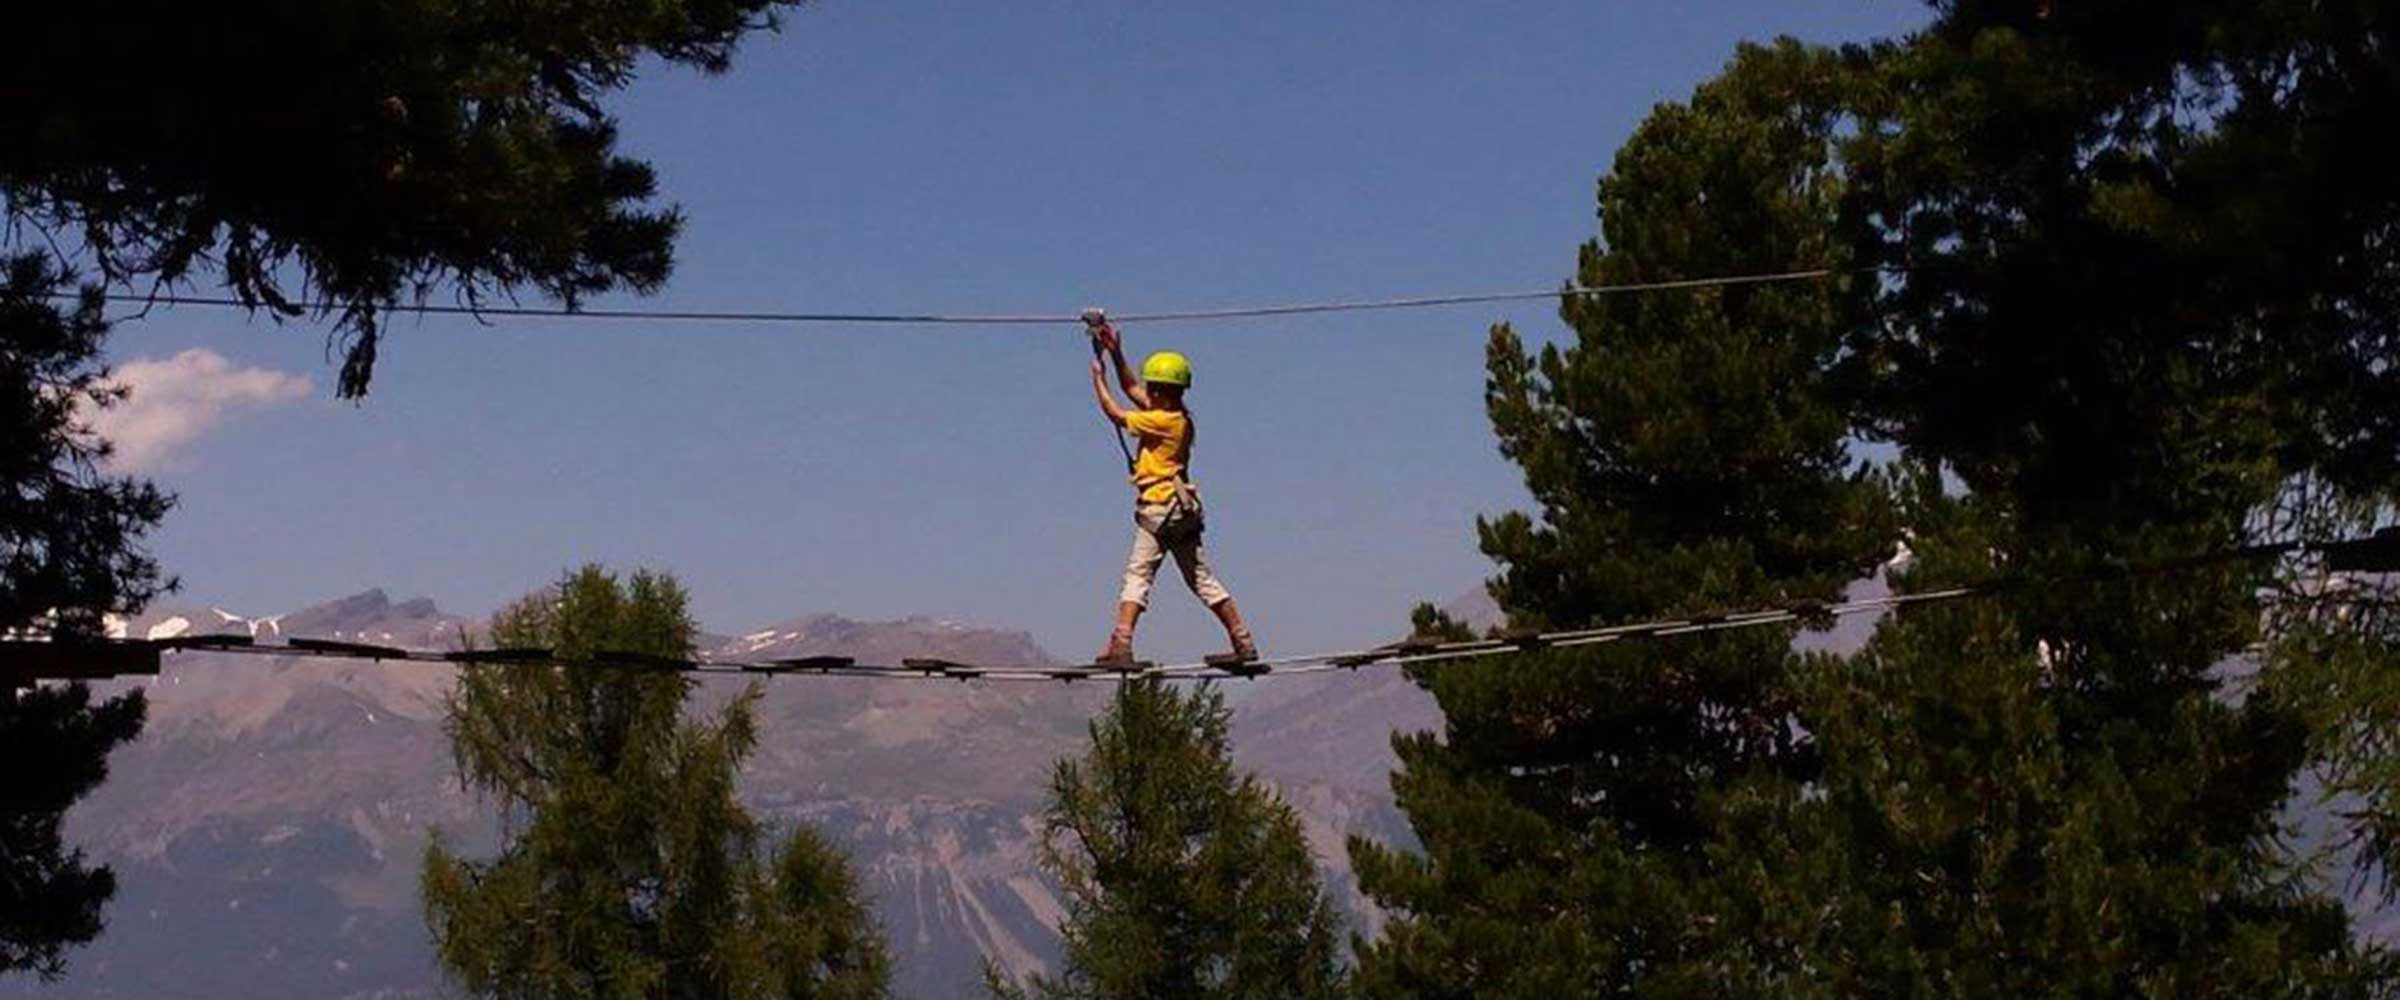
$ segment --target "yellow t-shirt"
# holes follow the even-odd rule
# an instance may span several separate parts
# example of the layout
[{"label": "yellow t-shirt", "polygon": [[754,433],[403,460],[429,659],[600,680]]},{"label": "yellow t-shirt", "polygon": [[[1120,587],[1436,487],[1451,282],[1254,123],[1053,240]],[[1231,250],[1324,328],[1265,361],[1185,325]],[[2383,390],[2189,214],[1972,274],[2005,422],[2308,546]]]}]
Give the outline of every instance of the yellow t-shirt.
[{"label": "yellow t-shirt", "polygon": [[1164,503],[1175,495],[1174,480],[1183,473],[1189,460],[1193,434],[1191,423],[1186,413],[1164,410],[1128,410],[1125,415],[1125,425],[1140,441],[1132,477],[1141,503]]}]

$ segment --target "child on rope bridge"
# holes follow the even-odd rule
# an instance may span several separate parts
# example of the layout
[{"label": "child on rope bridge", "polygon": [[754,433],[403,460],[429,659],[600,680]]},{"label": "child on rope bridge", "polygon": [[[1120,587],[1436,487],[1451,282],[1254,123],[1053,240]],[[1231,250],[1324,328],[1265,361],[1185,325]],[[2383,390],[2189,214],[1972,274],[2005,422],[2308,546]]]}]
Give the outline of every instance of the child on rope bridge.
[{"label": "child on rope bridge", "polygon": [[1194,434],[1193,421],[1182,400],[1193,378],[1188,360],[1176,352],[1157,352],[1145,360],[1138,382],[1127,362],[1117,331],[1096,313],[1086,317],[1097,351],[1107,355],[1132,408],[1120,405],[1105,383],[1106,369],[1097,355],[1091,362],[1092,385],[1100,408],[1109,421],[1138,438],[1140,448],[1129,469],[1137,497],[1134,520],[1136,529],[1121,588],[1114,627],[1097,662],[1122,669],[1133,664],[1133,636],[1163,558],[1171,553],[1191,591],[1220,619],[1232,646],[1232,655],[1209,658],[1213,662],[1248,662],[1257,659],[1256,645],[1231,596],[1209,567],[1202,545],[1203,517],[1198,495],[1187,474]]}]

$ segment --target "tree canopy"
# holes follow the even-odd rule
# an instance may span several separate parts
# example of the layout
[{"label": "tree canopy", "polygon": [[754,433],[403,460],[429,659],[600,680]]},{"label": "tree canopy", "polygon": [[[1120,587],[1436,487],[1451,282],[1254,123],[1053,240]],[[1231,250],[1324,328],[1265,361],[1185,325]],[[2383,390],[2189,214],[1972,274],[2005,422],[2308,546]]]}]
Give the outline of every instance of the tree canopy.
[{"label": "tree canopy", "polygon": [[648,164],[621,154],[603,99],[632,80],[644,60],[723,71],[740,39],[798,0],[542,0],[526,3],[457,3],[446,0],[322,3],[264,0],[202,6],[148,0],[128,5],[35,4],[9,12],[10,58],[0,61],[0,197],[10,220],[69,241],[113,284],[145,278],[169,284],[211,276],[251,305],[297,316],[296,299],[314,299],[337,316],[347,343],[340,390],[347,397],[367,392],[378,347],[378,308],[445,289],[472,303],[525,288],[569,303],[615,288],[651,292],[667,279],[681,216],[655,203],[656,176]]},{"label": "tree canopy", "polygon": [[63,975],[67,950],[93,940],[103,928],[102,909],[116,889],[113,875],[107,868],[87,865],[81,852],[66,845],[59,830],[66,810],[105,778],[107,753],[141,733],[146,703],[138,691],[94,704],[85,685],[68,686],[0,694],[0,809],[0,974],[30,971],[47,979]]},{"label": "tree canopy", "polygon": [[1395,788],[1424,848],[1413,853],[1354,843],[1363,886],[1397,916],[1361,959],[1362,990],[1377,996],[2378,995],[2392,988],[2390,956],[2351,938],[2348,917],[2287,843],[2279,816],[2304,768],[2347,750],[2349,789],[2393,802],[2388,740],[2353,737],[2392,711],[2391,687],[2347,689],[2389,642],[2318,673],[2244,662],[2294,568],[2260,560],[2128,577],[2127,565],[2379,523],[2391,510],[2392,179],[2359,168],[2396,75],[2387,4],[2074,4],[2027,1],[1941,4],[1925,32],[1865,47],[1749,46],[1687,102],[1660,106],[1621,151],[1600,190],[1602,238],[1582,249],[1579,283],[1827,267],[1851,276],[1823,289],[1735,289],[1564,304],[1572,344],[1528,353],[1512,329],[1493,331],[1487,399],[1502,453],[1521,466],[1539,509],[1482,523],[1494,595],[1515,623],[1566,627],[1831,594],[1904,536],[1920,557],[1896,588],[2004,579],[1986,602],[1897,614],[1857,656],[1802,655],[1771,633],[1549,655],[1504,672],[1435,665],[1411,673],[1442,702],[1445,732],[1402,739]]},{"label": "tree canopy", "polygon": [[[1880,324],[1860,332],[1855,356],[1870,430],[1957,477],[1988,503],[2003,504],[2016,571],[2058,579],[2087,574],[2097,566],[2249,541],[2331,540],[2390,524],[2400,477],[2400,340],[2400,179],[2380,164],[2393,99],[2400,98],[2400,10],[2384,0],[2302,2],[2176,4],[1949,3],[1924,35],[1874,52],[1880,69],[1858,103],[1862,137],[1850,150],[1862,195],[1851,226],[1871,257],[1909,270],[1884,289]],[[2215,609],[2204,626],[2188,620],[2177,683],[2202,684],[2228,642],[2267,639],[2256,689],[2281,708],[2333,793],[2354,798],[2368,871],[2389,867],[2400,824],[2392,755],[2374,722],[2400,705],[2386,677],[2393,663],[2389,582],[2301,560],[2187,581],[2186,610]],[[2051,606],[2042,617],[2089,626],[2127,609]],[[2063,648],[2047,623],[2028,623],[2051,647]],[[2173,648],[2166,628],[2140,637]]]},{"label": "tree canopy", "polygon": [[[804,826],[775,841],[734,797],[738,765],[756,746],[755,685],[707,720],[686,719],[683,709],[694,682],[680,674],[589,668],[468,666],[449,705],[447,723],[462,780],[503,807],[505,831],[500,855],[485,862],[458,857],[439,837],[427,850],[423,878],[424,905],[443,969],[472,996],[499,997],[872,999],[888,995],[889,961],[884,941],[840,852]],[[670,578],[641,572],[624,582],[589,566],[496,615],[490,637],[503,646],[547,648],[577,659],[601,652],[687,658],[694,633],[681,588]]]},{"label": "tree canopy", "polygon": [[1107,712],[1091,724],[1091,743],[1081,757],[1059,760],[1051,778],[1041,863],[1065,890],[1064,968],[1058,976],[1036,976],[1021,987],[987,974],[998,997],[1067,1000],[1230,1000],[1234,998],[1329,998],[1343,995],[1338,922],[1322,889],[1296,814],[1257,778],[1234,771],[1226,733],[1231,712],[1213,688],[1184,692],[1154,679],[1120,684]]},{"label": "tree canopy", "polygon": [[72,290],[69,276],[41,254],[0,258],[0,492],[9,501],[0,505],[0,628],[42,627],[70,635],[97,635],[104,615],[136,611],[171,582],[141,547],[142,536],[167,512],[172,499],[147,482],[107,474],[102,467],[110,446],[88,430],[90,415],[122,397],[99,358],[108,327],[95,289],[83,288],[70,305],[62,306],[48,296]]},{"label": "tree canopy", "polygon": [[[1400,737],[1394,789],[1423,847],[1411,853],[1353,841],[1362,887],[1395,918],[1360,957],[1361,994],[1369,996],[1514,997],[1670,995],[1724,961],[1710,928],[1722,921],[1715,795],[1733,785],[1789,790],[1818,777],[1823,761],[1806,732],[1794,727],[1796,659],[1785,633],[1748,631],[1513,658],[1505,669],[1430,664],[1409,670],[1441,702],[1444,732]],[[1882,485],[1843,453],[1848,424],[1829,373],[1862,293],[1838,281],[1567,302],[1572,343],[1529,354],[1512,328],[1491,331],[1486,402],[1503,453],[1522,468],[1540,516],[1512,513],[1479,524],[1483,548],[1503,569],[1489,589],[1516,624],[1565,627],[1828,597],[1889,554],[1894,523]],[[1686,104],[1660,107],[1625,145],[1600,189],[1603,238],[1581,249],[1577,279],[1584,284],[1787,269],[1794,259],[1837,264],[1848,250],[1829,225],[1844,190],[1831,153],[1843,63],[1832,54],[1790,44],[1750,50]]]},{"label": "tree canopy", "polygon": [[[680,215],[657,202],[654,171],[617,150],[616,128],[601,104],[647,61],[723,71],[738,41],[797,0],[733,0],[321,3],[266,0],[198,5],[143,0],[132,4],[17,4],[5,14],[10,50],[0,62],[0,498],[0,629],[36,624],[64,636],[95,634],[106,615],[132,613],[171,584],[141,545],[172,501],[149,483],[104,473],[107,445],[88,432],[88,412],[120,397],[98,359],[107,330],[100,292],[148,283],[155,290],[211,279],[278,317],[304,315],[306,300],[334,319],[345,348],[339,391],[352,398],[367,392],[379,346],[379,309],[446,290],[470,303],[529,290],[568,302],[613,289],[653,291],[668,277]],[[142,702],[136,697],[66,710],[50,727],[110,732],[114,738],[66,741],[94,755],[59,771],[57,789],[7,800],[13,915],[5,962],[56,969],[58,944],[94,934],[107,873],[85,871],[55,843],[58,815],[103,771],[105,751],[139,731]],[[30,739],[61,693],[40,693],[0,718],[0,741]],[[74,289],[74,267],[94,271],[102,287]]]},{"label": "tree canopy", "polygon": [[[49,296],[70,288],[69,276],[40,254],[0,256],[0,513],[0,629],[44,631],[52,639],[90,638],[103,632],[106,615],[135,612],[157,592],[170,585],[141,544],[168,508],[172,500],[149,483],[110,475],[101,468],[109,447],[86,427],[92,412],[118,399],[98,355],[107,326],[94,290],[87,289],[65,306]],[[0,973],[30,970],[49,978],[63,974],[66,950],[96,937],[115,882],[107,868],[89,865],[59,835],[64,813],[104,778],[107,753],[140,733],[146,704],[138,691],[94,703],[86,686],[72,685],[0,693],[0,879]]]}]

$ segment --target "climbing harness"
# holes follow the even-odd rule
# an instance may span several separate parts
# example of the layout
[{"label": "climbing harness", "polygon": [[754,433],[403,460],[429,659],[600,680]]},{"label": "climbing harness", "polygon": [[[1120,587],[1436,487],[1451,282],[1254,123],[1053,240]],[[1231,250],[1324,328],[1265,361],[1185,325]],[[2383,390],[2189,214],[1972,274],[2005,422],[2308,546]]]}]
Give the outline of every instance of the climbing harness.
[{"label": "climbing harness", "polygon": [[1199,535],[1205,529],[1205,512],[1198,491],[1184,474],[1180,473],[1172,480],[1173,492],[1166,503],[1167,510],[1155,530],[1162,542],[1172,545],[1187,537]]}]

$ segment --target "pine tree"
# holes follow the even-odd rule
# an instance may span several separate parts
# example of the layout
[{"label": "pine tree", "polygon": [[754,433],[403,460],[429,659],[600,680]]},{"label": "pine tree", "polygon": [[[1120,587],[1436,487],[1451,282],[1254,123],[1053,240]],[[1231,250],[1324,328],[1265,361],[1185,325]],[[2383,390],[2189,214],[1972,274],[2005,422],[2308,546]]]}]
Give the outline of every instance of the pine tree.
[{"label": "pine tree", "polygon": [[602,105],[647,60],[717,72],[727,68],[737,43],[797,0],[545,0],[505,3],[399,0],[370,3],[232,2],[201,5],[142,0],[112,4],[11,4],[0,74],[0,206],[8,221],[76,245],[108,282],[152,278],[170,285],[210,273],[238,298],[282,316],[302,314],[296,299],[317,299],[348,338],[340,392],[364,395],[379,346],[378,309],[445,291],[476,302],[528,288],[571,304],[609,290],[655,291],[668,276],[680,214],[652,203],[657,181],[650,165],[617,152],[617,127]]},{"label": "pine tree", "polygon": [[115,878],[107,868],[87,865],[81,852],[66,846],[59,830],[66,811],[105,778],[107,753],[140,734],[146,704],[138,691],[93,704],[87,687],[79,684],[0,693],[0,814],[0,975],[29,971],[49,980],[64,975],[66,950],[93,940],[104,927],[102,909],[115,892]]},{"label": "pine tree", "polygon": [[1752,986],[1779,995],[1913,992],[1954,995],[2363,996],[2391,990],[2390,956],[2352,940],[2347,915],[2284,845],[2278,814],[2310,757],[2310,722],[2228,665],[2258,637],[2272,565],[2229,561],[2149,574],[2137,568],[2259,541],[2282,492],[2313,476],[2375,488],[2389,462],[2355,446],[2387,437],[2368,403],[2385,393],[2384,328],[2362,320],[2361,257],[2395,188],[2346,162],[2366,137],[2351,100],[2390,86],[2390,57],[2337,24],[2367,5],[2023,3],[1949,3],[1926,32],[1863,54],[1848,103],[1856,122],[1840,151],[1850,186],[1844,223],[1864,261],[1892,268],[1841,361],[1861,437],[1891,442],[1904,455],[1895,484],[1924,559],[1905,587],[2004,577],[2010,586],[1981,604],[1902,614],[1852,662],[1816,661],[1802,683],[1800,720],[1825,758],[1825,776],[1800,800],[1727,800],[1728,856],[1762,859],[1725,901]]},{"label": "pine tree", "polygon": [[[1822,596],[1868,566],[1904,523],[1922,557],[1901,587],[2008,578],[1986,602],[1898,614],[1859,657],[1798,656],[1773,632],[1413,672],[1442,701],[1446,733],[1403,740],[1395,787],[1425,847],[1421,856],[1354,844],[1363,885],[1398,917],[1361,959],[1365,992],[1378,996],[2377,995],[2391,987],[2388,957],[2351,940],[2347,918],[2280,846],[2277,814],[2311,746],[2306,717],[2271,698],[2240,699],[2223,662],[2257,636],[2264,568],[2242,562],[2128,573],[2154,560],[2235,546],[2296,475],[2370,483],[2377,467],[2356,450],[2385,369],[2335,345],[2374,334],[2338,330],[2283,283],[2307,277],[2238,248],[2249,203],[2180,190],[2152,204],[2140,181],[2208,175],[2223,165],[2205,129],[2171,136],[2142,107],[2172,119],[2180,64],[2157,53],[2226,37],[2199,30],[2136,46],[2134,6],[1961,4],[1921,37],[1855,50],[1747,49],[1687,105],[1661,106],[1627,144],[1601,189],[1605,243],[1585,247],[1580,282],[1863,265],[1905,268],[1846,285],[1567,304],[1575,346],[1528,357],[1510,330],[1495,331],[1488,401],[1504,454],[1522,466],[1541,513],[1484,523],[1483,548],[1503,565],[1492,592],[1518,623],[1572,625]],[[1851,438],[1894,444],[1900,457],[1871,478],[1839,471]],[[2317,356],[2258,338],[2278,322],[2308,327]],[[2295,399],[2298,384],[2340,387]]]},{"label": "pine tree", "polygon": [[[502,806],[506,839],[498,858],[480,862],[459,858],[439,839],[428,848],[423,879],[426,912],[442,966],[458,986],[477,997],[878,999],[888,994],[888,961],[884,943],[840,854],[804,827],[774,846],[735,798],[735,772],[756,743],[754,686],[706,721],[686,719],[683,708],[693,684],[685,675],[594,667],[469,666],[449,707],[447,723],[462,780]],[[623,584],[593,566],[499,613],[490,634],[502,647],[545,647],[568,659],[613,653],[688,657],[694,631],[681,589],[669,578],[642,572]]]},{"label": "pine tree", "polygon": [[[169,583],[139,544],[172,503],[149,483],[102,474],[104,450],[76,413],[114,398],[96,361],[107,327],[96,292],[59,307],[53,298],[74,283],[54,250],[68,246],[107,286],[147,279],[168,287],[212,273],[237,297],[280,318],[304,314],[300,299],[314,299],[347,340],[340,392],[364,395],[379,351],[381,310],[444,289],[476,303],[529,288],[571,304],[610,290],[654,291],[666,280],[681,216],[654,203],[655,172],[616,150],[617,131],[601,104],[646,58],[719,72],[743,36],[768,26],[790,0],[678,0],[636,4],[565,0],[525,3],[385,2],[180,4],[155,1],[111,4],[10,4],[0,24],[0,339],[0,567],[0,629],[41,621],[62,633],[92,633],[106,613],[131,613]],[[0,803],[1,818],[36,839],[56,821],[36,803],[65,804],[46,792]],[[107,702],[83,724],[123,729],[122,739],[75,745],[100,752],[139,729],[139,701]],[[83,872],[55,855],[9,855],[0,864]],[[97,923],[57,922],[65,940],[89,939]],[[53,946],[22,937],[18,944],[55,966]],[[67,772],[98,774],[97,757]]]},{"label": "pine tree", "polygon": [[[164,579],[141,543],[173,501],[149,483],[103,472],[108,446],[87,431],[90,412],[117,400],[98,355],[108,327],[99,300],[88,290],[66,306],[48,297],[70,287],[72,277],[43,255],[0,256],[0,498],[0,626],[0,631],[33,627],[63,637],[97,636],[107,613],[132,613],[173,581]],[[82,684],[16,692],[0,677],[0,861],[0,973],[30,970],[49,978],[63,974],[66,949],[92,940],[103,929],[102,909],[115,890],[113,876],[64,844],[59,833],[64,812],[105,776],[107,753],[140,734],[146,707],[139,691],[94,703]]]},{"label": "pine tree", "polygon": [[[1728,873],[1714,900],[1726,965],[1711,982],[1727,996],[2386,996],[2393,984],[2389,957],[2354,942],[2346,909],[2308,881],[2309,869],[2280,846],[2279,812],[2307,755],[2303,721],[2266,698],[2230,698],[2221,658],[2240,643],[2243,615],[2224,595],[2244,571],[2185,571],[2169,576],[2024,584],[1987,600],[1915,609],[1886,622],[1856,658],[1814,657],[1798,679],[1800,718],[1825,762],[1806,795],[1729,794],[1719,805],[1723,842],[1712,851]],[[1946,495],[1927,475],[1907,512],[1919,554],[1907,588],[1990,579],[2017,550],[2006,506]]]},{"label": "pine tree", "polygon": [[1207,687],[1187,694],[1152,678],[1121,684],[1106,714],[1091,725],[1091,745],[1080,759],[1061,760],[1053,773],[1041,860],[1065,890],[1064,970],[1058,977],[1036,976],[1020,988],[987,971],[988,986],[996,996],[1117,1000],[1201,1000],[1205,998],[1329,998],[1343,995],[1338,928],[1294,812],[1256,778],[1234,772],[1226,734],[1230,715],[1220,694]]},{"label": "pine tree", "polygon": [[73,277],[44,254],[0,256],[0,493],[11,500],[0,508],[0,630],[39,625],[46,630],[81,637],[97,636],[105,614],[137,612],[150,598],[173,584],[141,547],[142,537],[165,515],[173,500],[149,483],[103,472],[111,448],[89,430],[90,413],[122,399],[99,358],[109,328],[96,289],[84,288],[64,306],[49,297],[71,290]]},{"label": "pine tree", "polygon": [[[1423,848],[1410,854],[1354,840],[1351,850],[1365,891],[1395,914],[1384,935],[1362,952],[1358,977],[1365,996],[1483,997],[1664,996],[1717,959],[1710,887],[1720,875],[1712,797],[1754,783],[1786,795],[1821,770],[1816,749],[1796,727],[1790,635],[1773,630],[1748,631],[1517,657],[1504,664],[1412,666],[1410,676],[1439,699],[1446,729],[1394,741],[1403,765],[1392,784]],[[1861,290],[1828,282],[1566,301],[1574,343],[1529,354],[1509,327],[1492,334],[1486,402],[1504,454],[1522,467],[1542,520],[1512,513],[1479,525],[1483,550],[1503,566],[1490,589],[1515,624],[1566,627],[1830,597],[1887,553],[1893,535],[1880,486],[1844,454],[1845,418],[1828,375]],[[1830,54],[1790,44],[1748,50],[1687,104],[1661,106],[1626,145],[1599,191],[1605,241],[1584,246],[1577,280],[1594,284],[1789,270],[1795,262],[1839,267],[1846,248],[1832,237],[1842,186],[1830,154],[1844,65]]]}]

